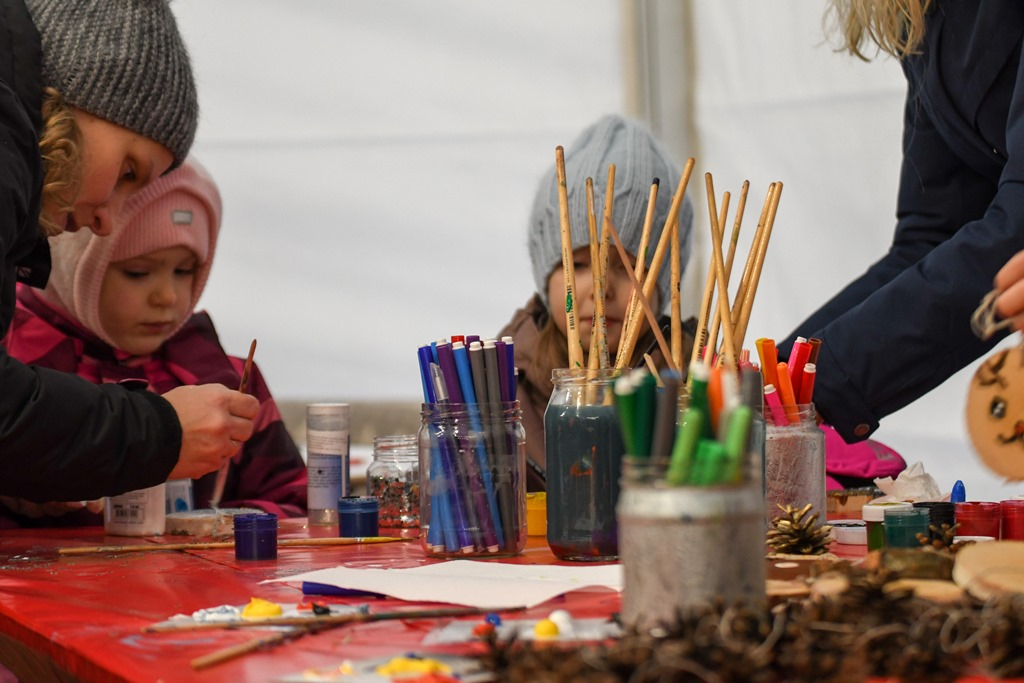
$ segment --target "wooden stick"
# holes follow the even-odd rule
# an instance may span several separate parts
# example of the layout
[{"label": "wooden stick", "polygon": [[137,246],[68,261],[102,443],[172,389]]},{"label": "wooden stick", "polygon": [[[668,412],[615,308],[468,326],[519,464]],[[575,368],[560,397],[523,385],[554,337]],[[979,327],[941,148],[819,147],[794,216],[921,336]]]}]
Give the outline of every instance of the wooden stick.
[{"label": "wooden stick", "polygon": [[[218,471],[213,492],[210,501],[210,507],[216,509],[220,504],[223,494],[229,469],[233,458],[226,458]],[[255,351],[257,344],[257,340],[253,339],[250,346],[247,358],[244,364],[238,391],[243,394],[247,391],[252,364]]]},{"label": "wooden stick", "polygon": [[[712,315],[711,322],[708,328],[707,346],[711,349],[713,354],[716,350],[719,331],[721,323],[720,307],[716,306],[712,306],[710,310]],[[728,212],[728,208],[731,198],[730,192],[724,192],[722,205],[719,211],[719,216],[718,227],[723,230]],[[728,288],[730,275],[727,268],[726,273],[726,284]],[[720,240],[725,236],[720,234]],[[713,266],[712,262],[712,272],[714,272]]]},{"label": "wooden stick", "polygon": [[763,232],[775,186],[773,181],[769,186],[758,221],[754,237],[750,246],[743,272],[736,292],[731,311],[731,315],[734,328],[738,325],[740,312],[749,283],[754,261],[756,260],[760,242],[763,237]]},{"label": "wooden stick", "polygon": [[[686,162],[681,180],[677,188],[648,273],[645,278],[642,288],[638,288],[644,298],[640,301],[649,301],[657,285],[657,280],[665,253],[668,249],[671,233],[670,226],[677,223],[686,188],[691,175],[695,161],[692,157]],[[628,329],[628,336],[620,341],[620,352],[617,360],[616,367],[624,367],[629,361],[642,328],[639,319],[635,325],[624,326],[624,330]],[[660,334],[656,320],[651,323],[657,337]],[[666,360],[671,358],[670,352],[663,351],[666,355]],[[632,272],[632,268],[625,262],[628,272]],[[648,303],[644,308],[645,314],[650,307]],[[638,283],[634,282],[634,287],[638,287]]]},{"label": "wooden stick", "polygon": [[713,255],[709,265],[698,319],[698,324],[691,355],[691,365],[701,360],[705,347],[707,349],[709,320],[716,282],[715,276],[714,259]]},{"label": "wooden stick", "polygon": [[[215,651],[192,660],[191,665],[193,669],[203,669],[227,661],[256,650],[280,644],[287,641],[347,624],[399,619],[441,618],[478,615],[497,610],[476,608],[452,608],[448,609],[431,609],[373,613],[359,613],[330,616],[318,616],[289,619],[267,620],[253,620],[246,622],[214,623],[214,627],[228,628],[247,627],[263,627],[271,625],[283,625],[289,623],[302,626],[302,628],[259,638]],[[520,611],[526,608],[500,611]],[[273,620],[273,624],[266,623]]]},{"label": "wooden stick", "polygon": [[734,342],[734,330],[732,325],[728,302],[729,301],[722,254],[722,234],[717,211],[712,176],[709,171],[705,176],[709,215],[712,222],[711,228],[713,243],[713,260],[718,288],[718,303],[724,329],[725,363],[729,368],[735,367],[736,357]]},{"label": "wooden stick", "polygon": [[783,186],[782,181],[776,181],[773,196],[762,238],[759,244],[758,254],[753,267],[750,284],[748,285],[736,330],[736,344],[742,346],[750,316],[757,288],[779,203]]},{"label": "wooden stick", "polygon": [[679,372],[672,359],[670,351],[662,333],[656,317],[645,293],[640,291],[640,286],[636,279],[635,273],[628,260],[628,256],[612,223],[610,221],[605,228],[609,230],[625,269],[631,281],[632,287],[638,291],[638,300],[647,316],[668,368],[675,372]]},{"label": "wooden stick", "polygon": [[670,252],[671,256],[670,271],[670,345],[673,362],[677,368],[682,366],[683,362],[682,353],[682,328],[680,304],[680,292],[681,272],[680,261],[681,251],[678,221],[671,228]]},{"label": "wooden stick", "polygon": [[[614,199],[615,175],[616,168],[614,164],[609,164],[605,190],[605,198],[603,210],[601,238],[599,255],[600,259],[600,268],[602,287],[602,296],[606,297],[607,281],[607,275],[610,247],[610,237],[604,225],[612,222]],[[610,357],[610,351],[607,344],[607,321],[603,320],[601,329],[603,346],[599,346],[600,360],[599,368],[611,368]],[[606,310],[606,302],[602,301],[602,305]]]},{"label": "wooden stick", "polygon": [[[58,548],[58,555],[78,555],[108,553],[123,553],[168,550],[200,550],[234,548],[234,541],[223,541],[221,542],[149,543],[121,545],[66,547]],[[412,539],[392,537],[325,537],[321,538],[309,538],[281,539],[276,542],[279,547],[343,546],[397,542],[407,541]]]},{"label": "wooden stick", "polygon": [[[647,253],[649,246],[650,236],[656,211],[657,198],[660,180],[655,178],[650,189],[647,209],[636,260],[636,273],[638,282],[643,283],[646,272]],[[639,304],[633,289],[631,291],[620,335],[620,340],[627,337],[629,333],[629,324],[638,318]],[[620,352],[622,347],[620,342]]]},{"label": "wooden stick", "polygon": [[590,344],[587,359],[587,367],[591,370],[600,369],[599,348],[599,320],[604,319],[604,297],[602,277],[599,264],[600,247],[594,201],[593,180],[589,176],[586,180],[586,193],[590,256],[591,266],[592,289],[594,301],[594,313],[591,328]]},{"label": "wooden stick", "polygon": [[[566,330],[569,368],[584,368],[583,351],[576,322],[575,279],[573,253],[564,156],[563,146],[556,146],[556,165],[560,214],[562,257],[565,291],[565,312],[567,321]],[[557,302],[550,302],[553,306],[557,306]]]}]

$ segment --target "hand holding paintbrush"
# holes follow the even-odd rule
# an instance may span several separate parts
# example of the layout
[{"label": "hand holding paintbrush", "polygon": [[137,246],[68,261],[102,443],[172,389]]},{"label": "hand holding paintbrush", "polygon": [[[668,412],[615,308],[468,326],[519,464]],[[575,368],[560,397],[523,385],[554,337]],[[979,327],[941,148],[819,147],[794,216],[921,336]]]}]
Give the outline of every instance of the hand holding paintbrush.
[{"label": "hand holding paintbrush", "polygon": [[[218,471],[214,490],[210,502],[210,507],[216,509],[221,501],[231,461],[231,458],[226,458]],[[251,371],[253,359],[257,343],[256,339],[253,339],[251,343],[247,358],[244,365],[238,391],[241,393],[246,393],[248,386],[249,378]]]}]

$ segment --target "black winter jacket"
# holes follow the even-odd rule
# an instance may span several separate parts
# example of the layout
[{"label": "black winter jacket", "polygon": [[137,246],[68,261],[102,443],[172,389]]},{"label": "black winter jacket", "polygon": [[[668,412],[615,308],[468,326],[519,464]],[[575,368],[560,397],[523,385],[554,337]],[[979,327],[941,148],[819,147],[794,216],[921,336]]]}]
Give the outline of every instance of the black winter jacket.
[{"label": "black winter jacket", "polygon": [[[11,358],[0,344],[0,493],[38,501],[93,499],[151,486],[166,480],[177,461],[181,445],[181,426],[169,402],[147,391],[138,391],[114,384],[98,386],[75,376],[27,366]],[[49,250],[38,226],[43,171],[38,142],[41,125],[41,50],[39,36],[22,0],[0,0],[0,340],[6,334],[13,315],[17,279],[41,287],[49,273]]]}]

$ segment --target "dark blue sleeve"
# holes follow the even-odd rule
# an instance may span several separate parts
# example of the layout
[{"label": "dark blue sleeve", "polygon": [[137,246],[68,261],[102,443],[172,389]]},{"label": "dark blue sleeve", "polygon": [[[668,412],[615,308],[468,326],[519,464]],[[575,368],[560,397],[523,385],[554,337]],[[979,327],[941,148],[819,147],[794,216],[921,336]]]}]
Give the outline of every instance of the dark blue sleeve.
[{"label": "dark blue sleeve", "polygon": [[995,188],[991,180],[974,171],[950,149],[919,102],[909,95],[906,109],[897,226],[889,252],[800,326],[780,347],[780,355],[787,356],[794,335],[822,338],[814,400],[822,414],[848,442],[865,438],[878,427],[879,420],[922,396],[991,348],[995,342],[982,343],[972,334],[968,320],[984,294],[991,289],[994,275],[1010,256],[1024,247],[1024,111],[1022,78],[1019,66],[1006,129],[1007,162]]}]

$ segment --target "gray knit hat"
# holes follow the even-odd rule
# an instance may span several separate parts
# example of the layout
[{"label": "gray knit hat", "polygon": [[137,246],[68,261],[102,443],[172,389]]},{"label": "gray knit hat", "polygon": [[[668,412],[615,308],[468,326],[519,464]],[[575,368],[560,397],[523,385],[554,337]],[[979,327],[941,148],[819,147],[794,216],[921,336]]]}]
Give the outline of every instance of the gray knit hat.
[{"label": "gray knit hat", "polygon": [[26,4],[41,37],[44,85],[59,90],[69,104],[156,141],[165,146],[174,154],[176,167],[185,159],[193,141],[198,121],[197,94],[188,54],[167,0],[26,0]]},{"label": "gray knit hat", "polygon": [[[584,130],[564,151],[573,249],[590,245],[586,201],[586,177],[593,178],[596,211],[600,227],[609,164],[615,163],[615,192],[613,210],[613,222],[626,250],[635,255],[638,251],[652,182],[658,177],[660,184],[647,255],[647,266],[651,263],[668,215],[674,193],[681,177],[681,170],[643,124],[615,115],[607,115]],[[539,185],[530,217],[528,243],[537,291],[546,302],[549,276],[561,263],[561,230],[556,172],[553,160]],[[689,198],[685,196],[679,217],[681,270],[685,270],[689,257],[693,210]],[[657,278],[661,312],[670,310],[671,253],[667,251]]]}]

